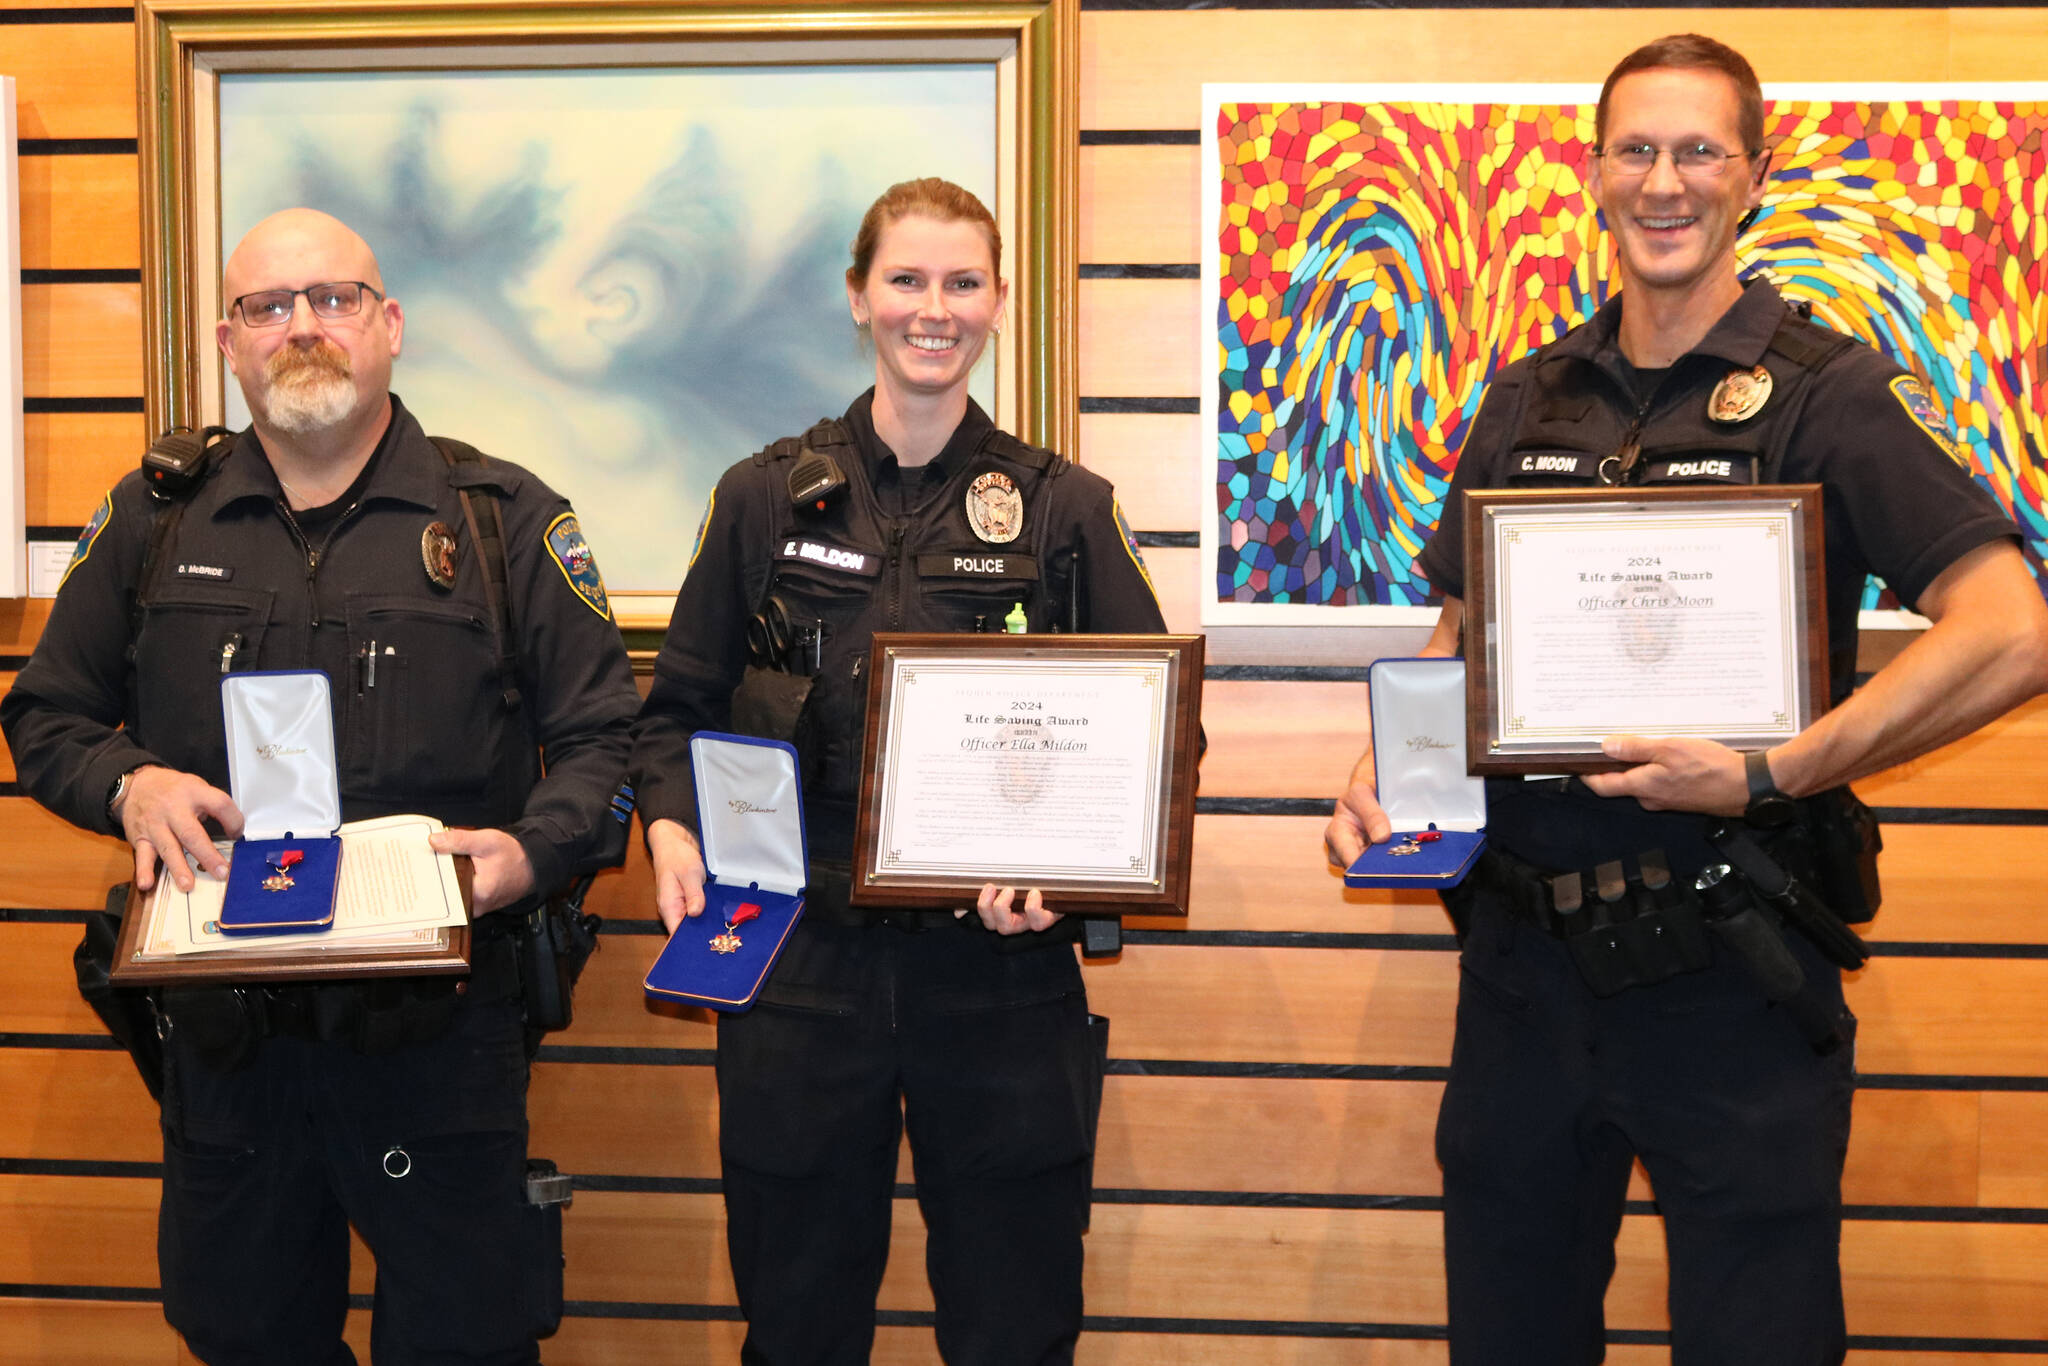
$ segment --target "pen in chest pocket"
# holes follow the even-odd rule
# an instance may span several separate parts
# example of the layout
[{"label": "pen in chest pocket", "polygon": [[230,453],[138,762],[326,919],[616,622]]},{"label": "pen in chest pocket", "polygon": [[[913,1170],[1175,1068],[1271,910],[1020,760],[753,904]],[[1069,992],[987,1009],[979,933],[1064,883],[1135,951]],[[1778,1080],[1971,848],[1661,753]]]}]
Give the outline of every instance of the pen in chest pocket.
[{"label": "pen in chest pocket", "polygon": [[371,640],[357,652],[356,663],[360,676],[359,693],[376,688],[379,655],[395,659],[397,652],[395,646],[386,644],[380,649],[377,640]]}]

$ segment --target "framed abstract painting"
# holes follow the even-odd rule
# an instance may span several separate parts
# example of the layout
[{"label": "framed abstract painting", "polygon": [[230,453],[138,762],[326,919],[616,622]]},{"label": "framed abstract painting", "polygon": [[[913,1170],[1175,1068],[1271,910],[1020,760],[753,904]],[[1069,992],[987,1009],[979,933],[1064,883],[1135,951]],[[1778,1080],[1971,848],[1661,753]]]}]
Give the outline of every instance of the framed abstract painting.
[{"label": "framed abstract painting", "polygon": [[[1204,336],[1214,341],[1203,397],[1203,524],[1204,624],[1411,624],[1433,620],[1429,586],[1413,562],[1437,522],[1464,435],[1497,370],[1593,313],[1614,285],[1612,251],[1584,185],[1597,86],[1206,86],[1204,103]],[[2037,577],[2048,545],[2048,393],[2037,374],[2048,323],[2048,87],[1975,84],[1968,87],[1765,86],[1772,180],[1759,218],[1737,244],[1744,271],[1763,271],[1821,322],[1872,343],[1925,380],[1977,478],[2015,519]],[[1866,609],[1892,605],[1873,582]]]},{"label": "framed abstract painting", "polygon": [[169,0],[142,6],[146,106],[161,114],[143,125],[150,423],[247,420],[211,344],[224,254],[264,215],[300,203],[332,213],[366,236],[409,323],[392,384],[425,426],[531,468],[575,502],[624,627],[664,626],[712,487],[725,466],[844,407],[873,376],[848,315],[842,276],[862,211],[890,183],[927,174],[955,179],[988,202],[1005,237],[1014,319],[976,379],[975,395],[1003,424],[1036,441],[1073,448],[1073,0],[947,6],[904,0],[878,6],[661,4],[632,10],[443,4],[398,11],[358,0],[256,12],[227,0]]}]

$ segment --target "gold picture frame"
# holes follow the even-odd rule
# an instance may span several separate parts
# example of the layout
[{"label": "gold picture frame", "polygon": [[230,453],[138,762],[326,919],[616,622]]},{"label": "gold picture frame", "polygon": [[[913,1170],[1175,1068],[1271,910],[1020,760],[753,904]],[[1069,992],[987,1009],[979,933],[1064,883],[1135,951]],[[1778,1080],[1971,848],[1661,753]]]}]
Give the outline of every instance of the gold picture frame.
[{"label": "gold picture frame", "polygon": [[[218,92],[223,74],[481,71],[591,67],[872,65],[940,61],[988,63],[996,73],[997,187],[993,209],[1004,236],[1012,302],[1008,325],[992,343],[999,424],[1032,442],[1070,453],[1077,445],[1078,0],[889,0],[857,5],[776,1],[716,4],[679,0],[624,6],[580,6],[553,0],[436,0],[403,7],[384,0],[326,0],[280,9],[239,0],[140,0],[138,18],[146,419],[152,430],[223,420],[223,376],[212,343],[221,255]],[[663,591],[614,590],[611,599],[622,628],[662,630],[672,609],[674,585]],[[791,431],[819,415],[792,415]]]}]

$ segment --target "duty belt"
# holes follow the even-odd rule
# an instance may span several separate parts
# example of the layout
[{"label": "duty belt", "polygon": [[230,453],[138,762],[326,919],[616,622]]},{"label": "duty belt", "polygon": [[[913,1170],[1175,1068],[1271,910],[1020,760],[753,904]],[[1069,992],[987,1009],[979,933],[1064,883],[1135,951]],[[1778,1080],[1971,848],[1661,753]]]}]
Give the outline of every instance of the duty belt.
[{"label": "duty belt", "polygon": [[[1504,851],[1485,850],[1465,885],[1499,899],[1516,916],[1563,943],[1589,990],[1597,997],[1611,997],[1630,987],[1650,985],[1711,966],[1717,945],[1745,968],[1766,999],[1785,1008],[1816,1053],[1831,1053],[1845,1038],[1840,1017],[1789,949],[1778,910],[1751,894],[1755,873],[1776,871],[1767,861],[1753,871],[1714,864],[1692,887],[1674,883],[1659,849],[1637,854],[1635,875],[1628,875],[1621,860],[1605,862],[1586,872],[1548,873]],[[1835,934],[1855,936],[1836,921]],[[1456,905],[1464,888],[1446,898]]]},{"label": "duty belt", "polygon": [[1696,895],[1674,882],[1660,850],[1647,850],[1637,856],[1633,875],[1620,860],[1604,862],[1585,872],[1548,873],[1499,849],[1487,849],[1469,879],[1505,902],[1517,916],[1565,944],[1589,989],[1600,998],[1703,969],[1712,963],[1712,948]]}]

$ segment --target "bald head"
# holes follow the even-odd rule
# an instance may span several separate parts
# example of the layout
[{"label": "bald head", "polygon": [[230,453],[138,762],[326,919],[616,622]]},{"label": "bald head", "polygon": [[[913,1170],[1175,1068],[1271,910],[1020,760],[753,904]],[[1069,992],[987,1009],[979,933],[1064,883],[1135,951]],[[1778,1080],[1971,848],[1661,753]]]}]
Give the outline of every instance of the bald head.
[{"label": "bald head", "polygon": [[348,280],[363,281],[382,291],[383,282],[373,251],[362,237],[337,218],[310,208],[289,208],[263,219],[245,235],[228,259],[223,275],[224,304],[230,304],[245,293],[272,288],[300,288],[309,284]]},{"label": "bald head", "polygon": [[[404,318],[400,304],[383,296],[383,281],[374,253],[359,234],[332,216],[304,207],[271,214],[251,229],[230,255],[223,272],[224,310],[216,330],[219,349],[240,385],[265,446],[291,460],[291,447],[366,455],[388,420],[391,365],[400,352]],[[245,299],[254,294],[272,295],[254,315]],[[317,291],[317,286],[368,285],[367,290]]]}]

